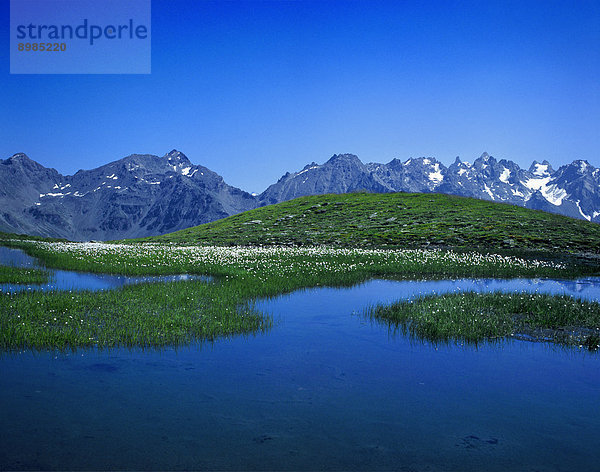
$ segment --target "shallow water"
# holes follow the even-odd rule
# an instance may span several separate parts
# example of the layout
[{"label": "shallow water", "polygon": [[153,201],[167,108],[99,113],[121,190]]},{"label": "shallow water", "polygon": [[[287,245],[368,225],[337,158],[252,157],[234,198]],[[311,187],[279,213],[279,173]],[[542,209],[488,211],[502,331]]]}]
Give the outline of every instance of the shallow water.
[{"label": "shallow water", "polygon": [[[47,283],[31,285],[15,284],[0,284],[0,293],[12,293],[22,291],[84,290],[105,290],[119,287],[130,284],[183,281],[188,280],[210,280],[210,277],[182,274],[184,275],[154,276],[129,276],[105,274],[49,269],[51,276]],[[20,250],[0,246],[0,264],[29,268],[42,268],[35,258],[29,256]]]},{"label": "shallow water", "polygon": [[422,282],[373,281],[348,289],[317,288],[261,302],[260,308],[275,315],[276,326],[264,336],[227,338],[209,345],[162,351],[118,350],[109,352],[81,351],[66,354],[25,352],[6,354],[1,358],[0,395],[1,420],[0,469],[192,469],[259,470],[488,470],[596,470],[600,459],[600,356],[576,350],[565,350],[546,344],[515,341],[478,346],[433,346],[390,334],[385,326],[365,320],[359,313],[370,304],[428,293],[455,290],[532,290],[570,293],[590,299],[600,299],[600,281],[590,279],[583,281],[520,280],[516,281],[478,280]]}]

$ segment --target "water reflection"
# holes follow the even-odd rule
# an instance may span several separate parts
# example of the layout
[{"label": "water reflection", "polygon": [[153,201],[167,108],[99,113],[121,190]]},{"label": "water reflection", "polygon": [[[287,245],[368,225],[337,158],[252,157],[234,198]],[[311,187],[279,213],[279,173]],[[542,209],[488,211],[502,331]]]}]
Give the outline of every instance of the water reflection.
[{"label": "water reflection", "polygon": [[[452,290],[455,282],[399,282],[375,280],[349,289],[322,288],[305,290],[261,302],[262,308],[281,321],[267,336],[233,337],[216,341],[210,348],[196,345],[155,351],[131,350],[24,353],[0,358],[0,406],[2,410],[0,455],[4,469],[83,470],[175,470],[439,470],[472,471],[537,470],[597,470],[598,456],[600,356],[577,355],[540,343],[508,341],[501,346],[484,343],[478,347],[416,343],[404,337],[390,338],[387,328],[349,314],[373,303],[416,295],[426,290]],[[498,286],[488,280],[461,281],[484,290]],[[509,281],[511,288],[533,286],[531,281]]]},{"label": "water reflection", "polygon": [[21,250],[0,246],[0,264],[16,267],[22,267],[27,268],[38,267],[40,266],[35,258],[28,255]]},{"label": "water reflection", "polygon": [[[414,298],[419,296],[463,291],[486,292],[519,292],[557,294],[569,295],[588,300],[600,300],[600,277],[587,277],[583,279],[572,280],[535,278],[531,279],[519,279],[467,278],[451,280],[397,281],[368,281],[366,290],[356,287],[349,289],[356,293],[367,292],[371,294],[380,291],[372,289],[379,284],[385,288],[372,303]],[[52,277],[48,283],[39,285],[0,284],[0,292],[65,290],[103,290],[121,287],[128,284],[184,281],[191,280],[200,280],[211,281],[212,277],[191,275],[149,276],[132,276],[101,274],[61,270],[51,270]],[[44,268],[37,260],[20,250],[0,246],[0,264],[11,265],[17,267]],[[391,299],[387,294],[394,294]]]},{"label": "water reflection", "polygon": [[[0,292],[11,293],[22,291],[82,290],[106,290],[121,287],[129,284],[184,281],[193,280],[199,280],[210,281],[211,277],[184,274],[180,275],[156,276],[131,276],[104,274],[59,270],[49,270],[51,276],[48,282],[44,284],[27,285],[23,284],[0,284]],[[0,264],[28,268],[43,268],[35,258],[29,256],[19,249],[0,247]]]},{"label": "water reflection", "polygon": [[500,347],[486,343],[477,347],[415,343],[404,337],[390,338],[388,329],[352,315],[375,303],[385,303],[432,293],[503,290],[568,294],[600,300],[600,278],[576,280],[517,279],[513,280],[475,279],[428,281],[373,280],[351,288],[314,288],[258,302],[259,308],[280,321],[267,336],[237,336],[217,340],[209,346],[192,345],[158,351],[130,350],[13,353],[0,358],[1,468],[9,470],[175,470],[449,470],[472,471],[537,470],[597,470],[600,459],[597,437],[600,430],[600,357],[558,349],[553,346],[509,340]]}]

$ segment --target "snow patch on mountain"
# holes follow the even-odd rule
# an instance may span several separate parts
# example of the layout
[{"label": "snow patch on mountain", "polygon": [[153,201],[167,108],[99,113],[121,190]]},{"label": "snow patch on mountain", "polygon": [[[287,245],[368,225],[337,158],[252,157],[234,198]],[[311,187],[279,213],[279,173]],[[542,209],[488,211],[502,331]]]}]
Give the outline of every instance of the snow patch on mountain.
[{"label": "snow patch on mountain", "polygon": [[576,203],[576,205],[581,215],[584,218],[589,221],[591,221],[591,217],[585,214],[582,210],[580,204],[580,200],[577,200]]},{"label": "snow patch on mountain", "polygon": [[296,174],[296,175],[300,175],[305,173],[313,169],[316,169],[320,167],[321,166],[313,166],[306,168]]},{"label": "snow patch on mountain", "polygon": [[504,169],[499,177],[499,180],[505,183],[508,183],[508,180],[511,174],[511,172],[509,169],[505,168]]},{"label": "snow patch on mountain", "polygon": [[555,206],[560,206],[562,202],[568,195],[566,191],[555,184],[549,184],[553,177],[549,176],[548,177],[535,179],[533,178],[521,183],[531,190],[535,191],[538,190],[542,193],[543,197],[550,203]]},{"label": "snow patch on mountain", "polygon": [[429,173],[428,177],[430,181],[434,182],[434,184],[438,184],[443,181],[444,177],[441,172],[441,171],[439,163],[437,163],[432,167],[434,167],[434,171]]},{"label": "snow patch on mountain", "polygon": [[532,190],[540,190],[548,184],[551,179],[551,177],[547,177],[545,178],[537,178],[539,179],[531,178],[529,179],[524,182],[521,182],[524,186]]},{"label": "snow patch on mountain", "polygon": [[566,198],[568,194],[564,189],[560,188],[555,184],[551,184],[553,185],[546,186],[540,189],[545,199],[552,204],[556,206],[560,206],[565,198]]},{"label": "snow patch on mountain", "polygon": [[490,188],[489,188],[487,184],[484,184],[484,188],[485,192],[489,195],[492,200],[494,200],[496,199]]}]

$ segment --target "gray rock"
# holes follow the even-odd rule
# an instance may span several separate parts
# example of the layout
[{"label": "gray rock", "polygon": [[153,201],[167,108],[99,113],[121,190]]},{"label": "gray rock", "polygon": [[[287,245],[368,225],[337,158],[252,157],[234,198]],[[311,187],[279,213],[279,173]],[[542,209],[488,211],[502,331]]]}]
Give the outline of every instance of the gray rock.
[{"label": "gray rock", "polygon": [[249,193],[227,185],[219,175],[202,166],[193,165],[182,152],[173,151],[162,157],[151,155],[132,155],[92,170],[81,170],[72,176],[64,176],[52,169],[46,169],[20,153],[0,163],[0,204],[3,209],[0,219],[0,230],[46,236],[64,237],[73,240],[102,240],[157,235],[212,221],[256,207],[255,199]]},{"label": "gray rock", "polygon": [[[364,165],[357,156],[350,154],[337,154],[321,165],[312,162],[298,172],[286,174],[257,197],[226,184],[221,176],[203,166],[195,165],[181,152],[174,150],[162,157],[135,154],[91,170],[81,170],[71,176],[64,176],[39,164],[20,153],[0,162],[0,231],[67,238],[73,240],[104,240],[157,235],[212,221],[257,207],[308,195],[364,191],[376,193],[395,192],[431,192],[451,194],[523,206],[596,222],[600,222],[600,170],[583,160],[577,160],[556,170],[546,161],[535,161],[527,171],[510,160],[498,160],[485,152],[471,164],[457,158],[448,168],[432,157],[411,158],[403,162],[395,158],[387,164],[370,163]],[[311,206],[310,213],[325,212],[324,203]],[[276,221],[307,216],[289,214]],[[251,224],[261,224],[255,219]]]}]

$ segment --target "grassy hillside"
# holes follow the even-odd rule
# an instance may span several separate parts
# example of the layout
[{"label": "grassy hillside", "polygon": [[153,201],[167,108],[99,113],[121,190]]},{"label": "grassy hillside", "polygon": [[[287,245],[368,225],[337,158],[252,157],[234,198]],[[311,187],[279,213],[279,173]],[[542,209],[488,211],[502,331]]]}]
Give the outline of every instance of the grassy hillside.
[{"label": "grassy hillside", "polygon": [[148,241],[173,242],[181,244],[240,245],[328,245],[346,247],[415,247],[434,246],[491,249],[518,249],[600,254],[600,225],[544,212],[531,210],[515,206],[442,194],[411,194],[407,193],[381,194],[356,194],[324,195],[305,197],[249,211],[210,223],[168,234],[144,239]]}]

